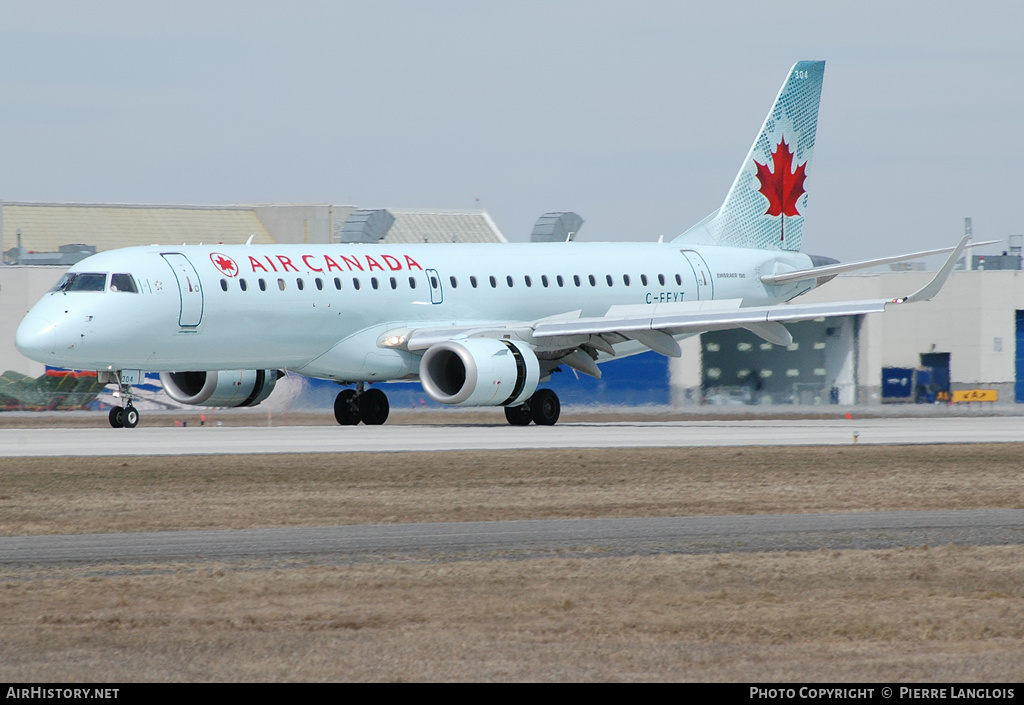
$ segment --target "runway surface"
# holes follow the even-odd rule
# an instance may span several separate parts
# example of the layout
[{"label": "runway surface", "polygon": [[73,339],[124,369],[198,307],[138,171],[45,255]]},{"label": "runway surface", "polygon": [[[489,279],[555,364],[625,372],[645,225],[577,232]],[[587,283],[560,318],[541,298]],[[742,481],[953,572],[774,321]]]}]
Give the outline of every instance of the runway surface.
[{"label": "runway surface", "polygon": [[852,513],[627,519],[594,519],[373,525],[266,529],[12,537],[0,537],[0,566],[22,565],[159,562],[206,560],[274,560],[305,559],[332,562],[379,560],[511,560],[535,557],[581,557],[693,553],[755,552],[830,549],[879,549],[918,545],[1000,545],[1024,543],[1024,510],[988,510]]},{"label": "runway surface", "polygon": [[[0,565],[254,559],[264,561],[468,560],[671,553],[887,548],[927,544],[995,545],[1024,543],[1024,509],[990,510],[529,521],[378,525],[213,531],[8,537],[0,538]],[[0,457],[18,457],[371,452],[583,448],[912,444],[1024,442],[1024,419],[1009,417],[950,417],[810,420],[757,420],[562,424],[554,427],[515,427],[504,425],[403,425],[372,427],[297,426],[207,427],[0,429]]]},{"label": "runway surface", "polygon": [[101,428],[102,419],[97,419],[97,428],[0,429],[0,457],[87,456],[373,452],[473,450],[506,450],[532,448],[585,448],[818,445],[1024,442],[1024,419],[1016,417],[949,417],[945,418],[887,418],[823,420],[758,420],[563,424],[552,427],[493,425],[397,425],[391,426],[163,427],[127,429]]}]

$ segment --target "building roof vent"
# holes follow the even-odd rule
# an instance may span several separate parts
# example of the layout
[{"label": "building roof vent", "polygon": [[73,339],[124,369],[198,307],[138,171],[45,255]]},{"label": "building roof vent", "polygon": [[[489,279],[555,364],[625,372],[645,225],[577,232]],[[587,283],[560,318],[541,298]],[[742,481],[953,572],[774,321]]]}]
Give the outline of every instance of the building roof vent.
[{"label": "building roof vent", "polygon": [[578,214],[571,212],[549,212],[541,216],[536,222],[531,234],[531,242],[565,242],[574,240],[584,221]]},{"label": "building roof vent", "polygon": [[377,209],[375,210],[357,210],[351,213],[344,222],[338,237],[338,241],[344,243],[368,243],[375,244],[381,241],[387,234],[396,219],[386,209]]}]

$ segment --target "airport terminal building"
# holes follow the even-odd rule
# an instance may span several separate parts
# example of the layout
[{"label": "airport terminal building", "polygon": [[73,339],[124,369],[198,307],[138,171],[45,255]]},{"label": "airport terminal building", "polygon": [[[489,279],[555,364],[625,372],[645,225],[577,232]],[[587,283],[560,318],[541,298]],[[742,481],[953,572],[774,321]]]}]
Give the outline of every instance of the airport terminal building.
[{"label": "airport terminal building", "polygon": [[[687,405],[712,404],[869,404],[952,400],[956,392],[985,390],[984,398],[999,403],[1024,402],[1024,281],[1019,247],[1000,257],[971,257],[932,301],[893,307],[883,314],[822,319],[789,325],[794,344],[779,347],[745,330],[716,331],[682,341],[683,357],[671,361],[654,352],[604,365],[601,381],[571,373],[554,376],[553,384],[566,403]],[[95,252],[131,245],[221,243],[396,243],[507,242],[486,211],[371,209],[323,204],[204,206],[2,203],[0,207],[0,292],[6,313],[0,323],[0,370],[41,376],[44,367],[21,356],[12,344],[21,317],[71,264]],[[806,302],[892,298],[907,295],[925,285],[933,274],[925,271],[884,271],[841,276],[800,298]],[[558,213],[541,215],[530,237],[535,241],[570,240],[583,222],[576,214]]]}]

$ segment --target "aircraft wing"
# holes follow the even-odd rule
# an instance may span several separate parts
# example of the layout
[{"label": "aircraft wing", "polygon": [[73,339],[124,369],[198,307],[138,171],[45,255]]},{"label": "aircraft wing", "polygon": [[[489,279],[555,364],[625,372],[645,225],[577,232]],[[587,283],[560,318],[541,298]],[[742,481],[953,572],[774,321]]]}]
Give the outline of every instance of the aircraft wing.
[{"label": "aircraft wing", "polygon": [[680,357],[682,352],[676,337],[723,329],[744,328],[773,344],[790,345],[794,339],[783,323],[827,317],[882,312],[886,305],[900,300],[877,300],[740,308],[740,300],[612,307],[605,316],[583,317],[576,311],[532,322],[522,321],[495,322],[487,324],[394,330],[381,337],[381,344],[387,347],[401,347],[414,352],[425,351],[433,345],[460,338],[484,337],[520,340],[533,346],[539,356],[555,364],[562,364],[599,379],[602,372],[596,363],[603,353],[606,359],[617,355],[615,345],[633,341],[665,356]]},{"label": "aircraft wing", "polygon": [[704,301],[641,305],[612,306],[603,316],[582,317],[580,311],[573,311],[534,321],[512,321],[391,331],[380,339],[385,346],[398,346],[413,351],[424,350],[435,344],[460,337],[515,338],[529,343],[539,350],[557,354],[552,358],[592,376],[601,376],[596,361],[600,352],[615,357],[614,345],[631,339],[665,356],[678,357],[682,354],[676,337],[723,329],[744,328],[773,344],[790,345],[794,340],[783,324],[825,317],[857,315],[883,312],[887,306],[930,300],[942,288],[967,243],[966,236],[952,251],[945,263],[928,284],[912,294],[898,298],[819,303],[788,303],[768,306],[742,307],[740,300]]},{"label": "aircraft wing", "polygon": [[792,337],[782,324],[824,317],[854,315],[883,312],[887,302],[882,299],[849,302],[740,308],[738,305],[730,310],[697,310],[635,315],[619,315],[615,312],[602,317],[580,318],[573,321],[539,322],[533,326],[532,335],[535,339],[569,336],[613,334],[640,342],[655,351],[673,357],[680,357],[681,351],[673,336],[742,327],[775,344],[788,345],[792,343]]},{"label": "aircraft wing", "polygon": [[650,306],[626,306],[612,307],[605,316],[571,320],[539,321],[532,326],[532,337],[541,339],[558,336],[614,334],[640,342],[653,350],[676,358],[682,353],[673,336],[739,327],[747,329],[769,342],[782,345],[792,344],[792,337],[782,324],[824,317],[844,316],[883,312],[887,305],[929,300],[939,292],[967,244],[968,238],[964,237],[953,249],[942,267],[928,284],[910,295],[897,298],[811,304],[786,304],[758,307],[741,307],[739,301],[699,302]]},{"label": "aircraft wing", "polygon": [[760,278],[763,283],[771,285],[778,285],[810,279],[829,279],[841,273],[859,270],[882,265],[900,262],[948,252],[957,251],[957,258],[964,247],[969,248],[985,246],[1001,242],[996,240],[973,243],[967,243],[966,235],[961,245],[911,253],[850,263],[836,263],[790,272],[762,275]]}]

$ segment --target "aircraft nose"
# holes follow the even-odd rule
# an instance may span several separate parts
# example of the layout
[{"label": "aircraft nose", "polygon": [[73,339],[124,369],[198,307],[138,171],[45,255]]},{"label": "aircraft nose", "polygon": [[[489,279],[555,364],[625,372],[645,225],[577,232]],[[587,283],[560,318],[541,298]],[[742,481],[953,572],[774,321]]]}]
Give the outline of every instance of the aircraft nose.
[{"label": "aircraft nose", "polygon": [[36,312],[30,311],[23,320],[16,331],[15,344],[18,350],[28,358],[41,362],[51,362],[51,357],[54,353],[57,339],[55,323],[48,318]]}]

